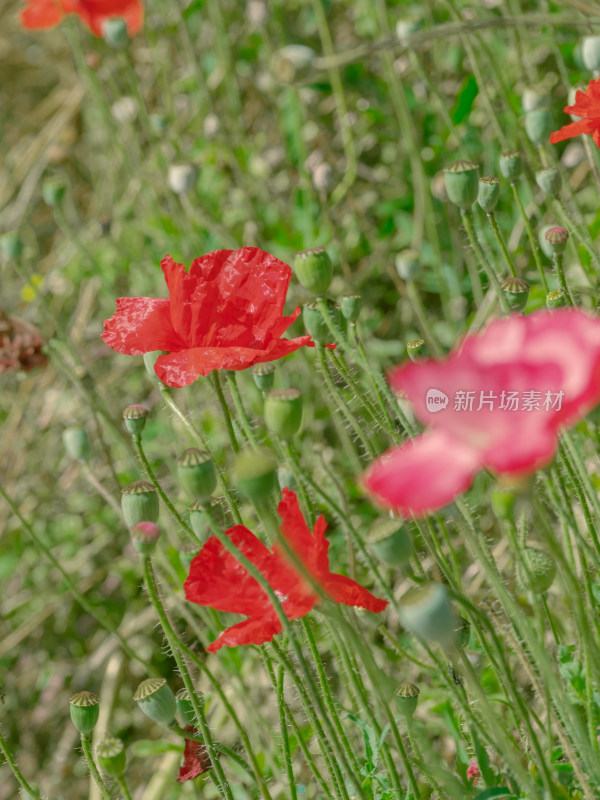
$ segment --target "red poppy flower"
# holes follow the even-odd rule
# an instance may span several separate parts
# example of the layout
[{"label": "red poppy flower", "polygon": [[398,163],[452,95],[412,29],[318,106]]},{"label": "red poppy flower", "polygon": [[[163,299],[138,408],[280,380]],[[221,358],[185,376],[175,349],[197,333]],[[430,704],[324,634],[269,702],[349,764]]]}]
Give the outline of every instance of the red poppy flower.
[{"label": "red poppy flower", "polygon": [[126,22],[129,35],[134,36],[141,28],[143,23],[144,11],[141,0],[24,0],[28,6],[21,12],[21,20],[24,27],[30,29],[48,28],[59,24],[64,16],[70,14],[76,14],[84,24],[97,36],[102,36],[102,27],[104,22],[111,18],[119,17]]},{"label": "red poppy flower", "polygon": [[282,314],[291,274],[290,267],[275,257],[256,248],[246,247],[236,251],[222,250],[210,253],[193,261],[189,271],[166,255],[161,264],[170,295],[169,299],[147,298],[118,298],[117,311],[104,325],[103,341],[116,351],[132,355],[159,350],[169,351],[157,359],[154,370],[163,383],[175,387],[189,385],[201,375],[206,376],[214,369],[242,370],[257,363],[276,360],[306,345],[312,346],[311,337],[306,335],[293,339],[279,338],[300,314],[299,307],[288,318]]},{"label": "red poppy flower", "polygon": [[472,781],[472,785],[474,786],[477,784],[481,774],[479,768],[477,758],[473,757],[470,763],[466,773],[468,781]]},{"label": "red poppy flower", "polygon": [[563,111],[582,118],[563,127],[558,131],[551,134],[549,142],[553,144],[582,134],[591,135],[596,145],[600,148],[600,79],[596,80],[590,80],[585,92],[580,91],[576,92],[574,105],[565,107]]},{"label": "red poppy flower", "polygon": [[[191,563],[190,572],[184,583],[185,597],[192,602],[222,611],[246,615],[247,619],[225,630],[206,650],[215,652],[224,645],[259,644],[272,640],[274,636],[282,631],[282,625],[272,604],[261,586],[221,544],[216,537],[211,537]],[[386,606],[388,601],[378,599],[354,580],[329,571],[328,549],[329,543],[325,537],[326,523],[323,516],[317,519],[312,535],[302,515],[295,492],[284,488],[278,510],[282,520],[281,533],[314,578],[334,602],[360,607],[379,614]],[[321,602],[289,562],[283,550],[276,543],[270,551],[253,533],[243,526],[236,525],[225,533],[270,583],[288,619],[295,619],[305,615]]]},{"label": "red poppy flower", "polygon": [[381,505],[396,509],[406,516],[421,515],[444,506],[469,487],[476,473],[484,467],[516,478],[532,473],[550,462],[554,456],[559,430],[575,422],[600,402],[600,319],[575,310],[562,309],[554,312],[538,312],[529,316],[515,315],[494,321],[480,334],[466,337],[460,347],[444,361],[429,360],[397,367],[390,375],[390,385],[409,398],[420,421],[429,426],[429,430],[408,443],[387,452],[371,465],[363,478],[365,487]]},{"label": "red poppy flower", "polygon": [[[179,773],[179,777],[175,780],[182,782],[192,780],[210,769],[212,765],[205,746],[200,742],[194,739],[185,739],[184,758],[183,764],[180,768]],[[185,726],[185,730],[193,733],[197,733],[197,729],[193,726]]]}]

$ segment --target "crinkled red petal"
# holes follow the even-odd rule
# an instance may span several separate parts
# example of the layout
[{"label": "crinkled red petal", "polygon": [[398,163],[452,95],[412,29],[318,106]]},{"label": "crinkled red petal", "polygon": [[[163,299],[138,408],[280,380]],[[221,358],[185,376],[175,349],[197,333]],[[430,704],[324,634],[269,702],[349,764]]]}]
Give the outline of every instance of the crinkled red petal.
[{"label": "crinkled red petal", "polygon": [[169,301],[164,299],[141,297],[139,298],[119,298],[116,302],[116,313],[109,319],[104,322],[104,331],[102,338],[107,345],[118,352],[130,355],[137,355],[156,350],[174,350],[182,347],[182,342],[174,330],[171,321],[169,310]]}]

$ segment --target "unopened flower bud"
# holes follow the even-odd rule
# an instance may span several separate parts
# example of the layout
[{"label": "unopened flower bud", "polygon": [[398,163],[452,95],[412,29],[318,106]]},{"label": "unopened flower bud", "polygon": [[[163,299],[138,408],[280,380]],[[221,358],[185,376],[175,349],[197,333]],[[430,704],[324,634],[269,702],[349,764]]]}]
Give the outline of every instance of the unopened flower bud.
[{"label": "unopened flower bud", "polygon": [[[319,307],[317,297],[306,302],[303,307],[303,321],[306,329],[314,341],[323,344],[332,338],[328,327]],[[339,313],[336,303],[330,299],[326,299],[329,314],[335,324],[339,324]]]},{"label": "unopened flower bud", "polygon": [[420,338],[416,338],[407,342],[407,353],[411,361],[418,362],[428,357],[428,350],[424,339]]},{"label": "unopened flower bud", "polygon": [[400,610],[400,619],[406,629],[420,638],[427,642],[437,642],[444,648],[449,649],[456,643],[456,618],[453,613],[450,604],[447,591],[443,585],[433,582],[428,584],[424,584],[412,589],[402,598]]},{"label": "unopened flower bud", "polygon": [[145,426],[147,418],[150,412],[143,406],[139,404],[133,404],[126,407],[122,414],[127,429],[130,434],[135,437],[141,436]]},{"label": "unopened flower bud", "polygon": [[420,255],[418,251],[410,249],[407,249],[397,254],[395,260],[395,265],[398,276],[403,280],[407,281],[412,280],[415,278],[419,270],[420,262]]},{"label": "unopened flower bud", "polygon": [[520,584],[524,587],[535,593],[544,593],[551,587],[556,575],[556,564],[554,558],[547,552],[537,548],[529,547],[525,547],[522,554],[528,568],[526,569],[518,563],[517,570],[517,576]]},{"label": "unopened flower bud", "polygon": [[557,289],[549,292],[546,296],[546,305],[549,310],[554,310],[560,308],[566,307],[568,304],[568,302],[564,292],[562,289]]},{"label": "unopened flower bud", "polygon": [[499,178],[492,176],[486,176],[479,179],[477,201],[480,207],[488,214],[493,212],[497,205],[500,193]]},{"label": "unopened flower bud", "polygon": [[70,698],[70,715],[73,724],[80,733],[86,736],[92,732],[98,720],[99,714],[99,697],[94,693],[87,691],[81,691]]},{"label": "unopened flower bud", "polygon": [[90,457],[90,447],[88,437],[86,432],[83,428],[75,427],[71,427],[63,430],[62,438],[64,447],[69,457],[82,463],[88,461]]},{"label": "unopened flower bud", "polygon": [[549,196],[553,198],[557,197],[559,195],[561,187],[561,178],[559,170],[556,168],[552,167],[540,171],[536,173],[536,181],[539,187]]},{"label": "unopened flower bud", "polygon": [[21,238],[16,232],[10,232],[0,236],[0,248],[5,255],[10,259],[17,260],[21,257],[23,247]]},{"label": "unopened flower bud", "polygon": [[403,716],[411,719],[417,707],[420,690],[416,684],[408,681],[403,681],[395,692],[396,703],[399,713]]},{"label": "unopened flower bud", "polygon": [[42,194],[44,202],[51,207],[56,207],[60,206],[64,198],[66,191],[66,187],[63,181],[56,179],[46,179],[42,185]]},{"label": "unopened flower bud", "polygon": [[176,710],[176,702],[175,697],[165,678],[150,678],[141,682],[137,688],[133,698],[145,715],[159,724],[169,726],[174,722]]},{"label": "unopened flower bud", "polygon": [[569,232],[563,227],[555,226],[548,229],[545,233],[545,238],[549,245],[550,250],[553,256],[559,255],[559,256],[563,254],[566,248],[569,237]]},{"label": "unopened flower bud", "polygon": [[333,268],[331,260],[324,247],[319,247],[299,252],[295,255],[294,262],[294,272],[302,286],[310,292],[320,295],[324,294],[330,286],[333,275]]},{"label": "unopened flower bud", "polygon": [[443,172],[446,192],[450,201],[459,207],[464,210],[470,210],[477,199],[478,187],[478,165],[472,162],[463,160],[459,160],[453,162],[444,168]]},{"label": "unopened flower bud", "polygon": [[290,44],[276,51],[271,58],[270,67],[273,74],[276,79],[284,83],[290,83],[303,82],[312,75],[313,71],[312,67],[316,54],[310,47],[298,44]]},{"label": "unopened flower bud", "polygon": [[378,518],[371,523],[367,531],[366,540],[375,556],[384,563],[397,567],[405,566],[413,553],[413,545],[411,535],[400,519]]},{"label": "unopened flower bud", "polygon": [[237,487],[242,494],[251,500],[260,501],[267,498],[276,487],[277,480],[276,469],[276,462],[272,454],[267,451],[253,451],[248,450],[239,453],[236,459],[234,469],[235,480]]},{"label": "unopened flower bud", "polygon": [[271,390],[266,395],[264,404],[263,415],[267,429],[284,440],[289,442],[299,430],[302,422],[302,399],[301,392],[295,388]]},{"label": "unopened flower bud", "polygon": [[97,759],[104,773],[114,777],[119,777],[124,774],[126,766],[126,754],[124,745],[122,740],[107,735],[102,742],[97,746],[96,751]]},{"label": "unopened flower bud", "polygon": [[102,36],[108,44],[116,49],[124,49],[129,43],[129,39],[126,22],[121,18],[115,17],[111,17],[104,20],[102,24]]},{"label": "unopened flower bud", "polygon": [[217,480],[215,466],[210,452],[196,448],[188,448],[180,457],[177,462],[177,472],[179,483],[190,497],[200,502],[206,502],[211,496],[215,489]]},{"label": "unopened flower bud", "polygon": [[505,151],[500,155],[499,162],[499,168],[501,173],[509,182],[513,183],[521,176],[523,168],[521,153],[517,151]]},{"label": "unopened flower bud", "polygon": [[121,505],[126,525],[129,529],[140,522],[157,522],[159,514],[159,501],[157,491],[153,484],[148,482],[139,480],[132,483],[122,489]]},{"label": "unopened flower bud", "polygon": [[197,171],[195,167],[190,165],[170,165],[168,171],[168,184],[172,191],[177,194],[185,194],[195,187],[197,176]]},{"label": "unopened flower bud", "polygon": [[[175,694],[176,704],[176,709],[177,717],[182,727],[191,726],[196,727],[198,724],[190,697],[190,693],[186,688],[182,688]],[[204,696],[200,695],[198,699],[201,707],[204,707]]]},{"label": "unopened flower bud", "polygon": [[595,72],[600,71],[600,36],[590,36],[584,38],[581,43],[581,51],[583,63],[587,69]]},{"label": "unopened flower bud", "polygon": [[143,555],[149,555],[154,551],[157,542],[161,534],[161,530],[154,522],[142,521],[132,526],[130,532],[133,545],[137,552]]},{"label": "unopened flower bud", "polygon": [[261,392],[265,392],[269,391],[273,388],[275,376],[275,364],[272,362],[265,362],[257,364],[252,367],[252,375],[256,386]]},{"label": "unopened flower bud", "polygon": [[528,300],[530,287],[528,283],[522,279],[511,276],[501,282],[501,286],[509,305],[511,311],[521,312],[525,309]]},{"label": "unopened flower bud", "polygon": [[546,108],[538,108],[525,113],[525,129],[528,137],[532,143],[539,145],[546,144],[553,130],[554,125],[550,111]]},{"label": "unopened flower bud", "polygon": [[362,306],[362,299],[360,295],[347,293],[339,297],[338,299],[340,310],[344,319],[351,323],[356,323],[359,317]]}]

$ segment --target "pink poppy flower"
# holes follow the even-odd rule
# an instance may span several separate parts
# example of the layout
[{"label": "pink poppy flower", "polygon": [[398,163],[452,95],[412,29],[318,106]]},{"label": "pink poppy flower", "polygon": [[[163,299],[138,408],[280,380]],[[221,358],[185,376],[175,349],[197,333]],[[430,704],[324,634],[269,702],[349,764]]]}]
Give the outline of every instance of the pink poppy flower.
[{"label": "pink poppy flower", "polygon": [[472,785],[474,786],[477,784],[481,774],[479,768],[477,758],[473,757],[470,763],[466,773],[468,781],[472,781]]},{"label": "pink poppy flower", "polygon": [[447,505],[470,486],[476,473],[483,468],[516,478],[530,474],[550,463],[554,455],[560,430],[580,419],[600,402],[600,319],[577,310],[563,309],[552,312],[541,311],[528,316],[515,315],[494,321],[480,334],[469,336],[444,361],[430,360],[400,366],[391,372],[389,379],[394,390],[405,394],[413,405],[417,418],[429,428],[426,432],[406,444],[391,449],[373,463],[363,477],[364,486],[380,505],[397,510],[406,517],[423,515]]}]

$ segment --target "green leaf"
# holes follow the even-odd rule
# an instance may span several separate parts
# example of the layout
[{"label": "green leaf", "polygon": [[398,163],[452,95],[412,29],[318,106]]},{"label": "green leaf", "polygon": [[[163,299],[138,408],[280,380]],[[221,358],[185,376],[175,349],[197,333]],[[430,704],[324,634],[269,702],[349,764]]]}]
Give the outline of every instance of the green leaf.
[{"label": "green leaf", "polygon": [[509,798],[514,796],[510,790],[506,787],[491,787],[479,793],[473,800],[491,800],[491,798]]},{"label": "green leaf", "polygon": [[460,124],[470,115],[474,101],[478,93],[478,86],[474,76],[469,74],[464,80],[453,107],[451,114],[452,121],[456,124]]}]

